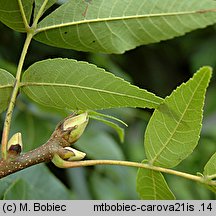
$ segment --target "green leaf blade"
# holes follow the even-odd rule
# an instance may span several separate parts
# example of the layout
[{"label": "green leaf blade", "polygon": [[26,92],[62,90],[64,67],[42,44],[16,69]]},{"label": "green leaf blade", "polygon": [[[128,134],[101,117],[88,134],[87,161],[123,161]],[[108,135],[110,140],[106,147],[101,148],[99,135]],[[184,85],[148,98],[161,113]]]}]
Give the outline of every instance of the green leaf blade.
[{"label": "green leaf blade", "polygon": [[12,200],[12,199],[16,200],[20,199],[18,200],[26,200],[27,198],[27,194],[29,189],[30,191],[30,185],[22,179],[16,179],[10,186],[6,191],[4,194],[3,200]]},{"label": "green leaf blade", "polygon": [[15,80],[15,79],[10,73],[3,69],[0,69],[0,113],[4,111],[6,109],[9,102]]},{"label": "green leaf blade", "polygon": [[[204,172],[203,173],[205,177],[209,179],[211,176],[211,179],[214,180],[216,179],[216,154],[215,152],[206,164],[204,168]],[[212,186],[208,185],[205,184],[206,187],[213,192],[216,193],[216,186]],[[212,178],[212,176],[213,176],[215,177]]]},{"label": "green leaf blade", "polygon": [[154,170],[143,169],[139,168],[137,175],[137,191],[139,195],[140,198],[144,200],[173,200],[176,198],[175,197],[172,192],[168,186],[164,177],[160,172],[152,171]]},{"label": "green leaf blade", "polygon": [[[9,0],[11,1],[0,0],[0,21],[9,27],[17,31],[22,32],[26,32],[25,25],[24,25],[19,4],[17,0]],[[29,23],[31,15],[33,4],[33,0],[21,0],[23,6],[23,10],[25,14],[28,23]]]},{"label": "green leaf blade", "polygon": [[211,74],[211,67],[203,67],[186,83],[184,83],[174,91],[171,95],[167,97],[157,110],[155,110],[151,119],[150,120],[146,130],[145,139],[145,149],[148,160],[155,165],[171,168],[178,164],[190,154],[191,154],[198,142],[200,134],[202,122],[203,108],[206,89],[210,80]]},{"label": "green leaf blade", "polygon": [[204,168],[204,172],[203,173],[205,176],[209,176],[214,175],[216,176],[216,153],[215,152],[206,164]]},{"label": "green leaf blade", "polygon": [[143,107],[154,108],[158,106],[163,100],[151,93],[132,85],[125,81],[89,63],[66,59],[54,59],[50,60],[45,60],[34,64],[24,73],[21,86],[24,93],[28,95],[33,100],[43,105],[62,109],[77,110],[102,109],[114,107]]},{"label": "green leaf blade", "polygon": [[[196,29],[203,28],[216,22],[216,2],[212,0],[204,0],[200,1],[194,0],[175,0],[177,1],[170,0],[156,1],[146,0],[126,1],[118,0],[102,1],[96,0],[89,3],[79,0],[68,1],[68,2],[60,7],[55,11],[39,23],[38,33],[35,37],[36,40],[54,46],[84,51],[111,53],[121,53],[141,45],[153,43],[179,36]],[[82,15],[86,10],[86,16]]]},{"label": "green leaf blade", "polygon": [[0,193],[0,197],[6,200],[20,199],[31,200],[62,200],[73,199],[73,192],[68,189],[65,186],[44,164],[38,164],[38,165],[30,167],[12,175],[10,175],[0,180],[0,185],[3,185],[3,189]]}]

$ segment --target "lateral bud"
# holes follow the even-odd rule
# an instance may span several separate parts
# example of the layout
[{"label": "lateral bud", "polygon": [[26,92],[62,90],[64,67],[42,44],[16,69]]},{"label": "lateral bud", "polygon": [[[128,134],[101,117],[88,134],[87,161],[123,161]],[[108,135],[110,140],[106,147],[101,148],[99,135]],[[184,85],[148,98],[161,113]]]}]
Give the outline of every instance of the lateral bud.
[{"label": "lateral bud", "polygon": [[62,159],[70,161],[76,161],[81,160],[87,155],[83,152],[82,152],[70,147],[66,147],[61,149],[58,151],[58,154]]},{"label": "lateral bud", "polygon": [[62,129],[64,132],[68,132],[69,133],[64,134],[63,138],[68,141],[71,145],[72,144],[78,140],[84,131],[88,123],[88,116],[87,112],[73,116],[70,117],[65,119],[65,120],[62,124]]},{"label": "lateral bud", "polygon": [[9,156],[9,157],[14,158],[18,156],[19,156],[22,151],[23,146],[22,143],[22,136],[20,132],[16,133],[10,138],[10,139],[7,145],[7,152]]}]

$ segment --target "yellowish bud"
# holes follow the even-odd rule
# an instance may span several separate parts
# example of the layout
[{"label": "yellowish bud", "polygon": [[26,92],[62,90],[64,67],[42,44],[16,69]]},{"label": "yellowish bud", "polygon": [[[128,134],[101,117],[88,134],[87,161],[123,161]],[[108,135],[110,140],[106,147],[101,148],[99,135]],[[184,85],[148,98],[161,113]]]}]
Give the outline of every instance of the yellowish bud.
[{"label": "yellowish bud", "polygon": [[71,157],[76,155],[75,154],[75,153],[71,151],[68,151],[67,149],[61,148],[63,149],[58,150],[58,154],[62,159],[67,160]]},{"label": "yellowish bud", "polygon": [[64,149],[70,152],[72,152],[75,154],[73,155],[69,158],[66,160],[71,161],[76,161],[81,160],[87,155],[83,152],[82,152],[70,147],[65,147]]},{"label": "yellowish bud", "polygon": [[71,144],[77,141],[84,131],[88,123],[88,115],[86,111],[85,113],[79,114],[75,116],[73,116],[67,119],[63,122],[62,127],[63,131],[70,131],[70,133],[66,136],[65,137],[70,144],[71,142]]}]

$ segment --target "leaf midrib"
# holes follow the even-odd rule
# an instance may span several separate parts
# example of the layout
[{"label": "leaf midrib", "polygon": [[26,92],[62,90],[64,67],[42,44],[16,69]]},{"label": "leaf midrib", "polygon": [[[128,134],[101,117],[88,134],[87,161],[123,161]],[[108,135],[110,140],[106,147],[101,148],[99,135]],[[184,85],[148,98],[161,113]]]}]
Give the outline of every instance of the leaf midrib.
[{"label": "leaf midrib", "polygon": [[84,24],[88,23],[107,22],[121,20],[137,19],[142,18],[147,18],[160,17],[171,16],[186,15],[200,13],[216,12],[216,8],[214,9],[197,10],[193,11],[176,12],[164,13],[152,14],[136,15],[117,17],[111,17],[105,18],[93,19],[77,21],[69,22],[58,24],[52,25],[45,27],[38,28],[35,33],[35,34],[52,29],[59,28],[76,25]]},{"label": "leaf midrib", "polygon": [[167,146],[175,133],[181,122],[186,112],[186,111],[191,103],[192,100],[195,93],[200,85],[200,84],[203,80],[205,76],[205,73],[203,73],[203,75],[195,89],[190,100],[185,109],[179,121],[174,129],[172,134],[169,137],[166,143],[165,144],[161,149],[155,156],[151,161],[152,164],[154,164],[154,163],[158,158],[164,150],[165,148],[166,150]]},{"label": "leaf midrib", "polygon": [[[80,86],[71,84],[51,83],[36,83],[30,82],[32,83],[26,82],[22,82],[21,84],[20,82],[20,87],[38,86],[47,86],[54,87],[52,86],[62,87],[75,88],[79,89],[83,89],[91,91],[100,92],[115,95],[121,96],[129,98],[136,99],[151,103],[158,105],[160,104],[160,102],[158,103],[152,100],[150,100],[135,96],[132,96],[125,94],[117,92],[114,92],[102,89],[93,88],[84,86]],[[163,99],[157,96],[156,96],[152,93],[148,93],[147,91],[140,89],[138,90],[144,91],[149,94],[150,94],[158,99],[156,100],[161,100],[162,103]]]}]

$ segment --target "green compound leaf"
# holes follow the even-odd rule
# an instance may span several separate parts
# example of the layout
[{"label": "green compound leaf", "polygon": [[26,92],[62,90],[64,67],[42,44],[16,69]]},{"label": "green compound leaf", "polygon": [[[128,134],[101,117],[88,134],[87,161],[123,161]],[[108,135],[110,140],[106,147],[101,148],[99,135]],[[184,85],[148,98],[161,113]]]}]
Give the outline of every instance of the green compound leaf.
[{"label": "green compound leaf", "polygon": [[0,69],[0,113],[4,111],[6,109],[9,102],[15,80],[15,79],[10,73],[3,69]]},{"label": "green compound leaf", "polygon": [[198,28],[203,28],[216,22],[216,1],[210,0],[204,0],[200,1],[196,0],[153,0],[114,0],[104,1],[98,0],[88,1],[78,0],[70,0],[41,21],[38,26],[37,34],[34,39],[52,46],[67,48],[84,51],[111,53],[121,53],[141,45],[153,43],[179,36]]},{"label": "green compound leaf", "polygon": [[38,62],[29,67],[24,74],[21,85],[23,92],[36,102],[42,105],[53,107],[61,109],[77,110],[102,109],[116,107],[141,107],[156,108],[164,100],[151,93],[132,85],[124,80],[114,76],[113,74],[109,73],[104,70],[86,62],[79,62],[75,60],[63,59],[54,59],[50,60],[46,60]]},{"label": "green compound leaf", "polygon": [[[22,16],[20,7],[18,2],[20,2],[17,0],[0,0],[0,21],[9,27],[15,30],[20,32],[24,32],[26,31]],[[22,4],[23,11],[26,17],[27,22],[29,23],[31,15],[33,4],[33,0],[19,0]]]},{"label": "green compound leaf", "polygon": [[164,102],[154,112],[147,127],[145,135],[145,149],[148,160],[155,165],[171,168],[178,164],[190,154],[191,154],[198,142],[202,124],[202,118],[205,93],[212,73],[210,67],[202,67],[187,83],[183,83],[180,87],[173,91],[171,95],[165,98]]},{"label": "green compound leaf", "polygon": [[164,177],[160,172],[158,172],[151,170],[139,168],[137,175],[137,191],[139,195],[140,198],[144,200],[174,200],[175,198],[174,194],[172,192],[168,186]]}]

